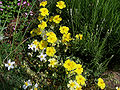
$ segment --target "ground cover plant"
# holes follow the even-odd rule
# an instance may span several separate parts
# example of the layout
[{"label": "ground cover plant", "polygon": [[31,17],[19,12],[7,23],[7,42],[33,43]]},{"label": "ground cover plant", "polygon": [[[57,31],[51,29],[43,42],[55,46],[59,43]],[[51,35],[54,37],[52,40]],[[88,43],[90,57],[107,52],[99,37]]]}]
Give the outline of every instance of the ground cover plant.
[{"label": "ground cover plant", "polygon": [[[120,1],[116,0],[63,0],[65,1],[57,0],[50,0],[46,1],[38,0],[13,0],[11,1],[0,1],[1,6],[0,8],[1,12],[1,16],[0,47],[0,85],[3,90],[16,89],[41,90],[103,90],[111,90],[120,89],[120,78],[118,80],[114,80],[111,78],[112,74],[105,74],[105,72],[112,69],[116,70],[118,74],[117,76],[120,77],[120,73],[119,74],[120,67],[119,63],[120,63],[120,28],[120,10]],[[108,82],[113,82],[114,84],[112,87]]]}]

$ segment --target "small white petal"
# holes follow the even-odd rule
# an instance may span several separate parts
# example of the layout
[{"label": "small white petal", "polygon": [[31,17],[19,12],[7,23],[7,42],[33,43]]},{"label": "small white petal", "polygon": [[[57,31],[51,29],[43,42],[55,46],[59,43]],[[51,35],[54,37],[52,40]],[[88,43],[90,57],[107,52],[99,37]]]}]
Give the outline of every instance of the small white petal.
[{"label": "small white petal", "polygon": [[8,69],[9,71],[11,67],[9,65]]},{"label": "small white petal", "polygon": [[30,83],[30,80],[28,80],[28,83]]},{"label": "small white petal", "polygon": [[37,82],[35,85],[36,89],[38,86]]},{"label": "small white petal", "polygon": [[30,86],[32,85],[29,79],[27,82],[29,87]]},{"label": "small white petal", "polygon": [[23,85],[23,88],[26,89],[28,87],[25,85]]},{"label": "small white petal", "polygon": [[13,64],[11,65],[15,64],[15,61],[14,61],[10,63]]},{"label": "small white petal", "polygon": [[67,84],[68,89],[70,86],[70,84]]},{"label": "small white petal", "polygon": [[12,70],[14,67],[15,66],[11,66]]},{"label": "small white petal", "polygon": [[11,63],[11,59],[10,60],[9,58],[8,63]]},{"label": "small white petal", "polygon": [[40,55],[36,56],[39,58],[40,58]]},{"label": "small white petal", "polygon": [[9,65],[7,64],[5,64],[5,67],[9,67]]}]

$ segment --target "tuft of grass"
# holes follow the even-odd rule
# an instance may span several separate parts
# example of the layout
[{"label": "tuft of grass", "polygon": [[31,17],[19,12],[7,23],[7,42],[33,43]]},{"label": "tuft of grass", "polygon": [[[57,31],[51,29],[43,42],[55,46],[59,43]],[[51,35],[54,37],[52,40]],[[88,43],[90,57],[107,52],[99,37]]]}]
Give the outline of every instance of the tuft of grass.
[{"label": "tuft of grass", "polygon": [[[116,0],[112,1],[108,0],[70,0],[66,0],[64,1],[68,4],[67,5],[68,12],[65,13],[63,17],[67,20],[69,20],[70,21],[66,23],[66,25],[71,27],[71,32],[74,38],[75,36],[75,34],[79,33],[83,34],[83,40],[79,42],[74,41],[72,44],[74,45],[71,53],[74,56],[78,57],[83,60],[82,61],[86,63],[86,67],[91,70],[90,71],[91,75],[97,76],[97,77],[106,70],[109,63],[111,59],[117,55],[119,54],[120,49],[116,49],[114,50],[113,51],[114,47],[119,47],[118,45],[120,44],[119,39],[120,41],[120,36],[118,36],[120,33],[120,24],[119,26],[120,20],[120,13],[119,9],[120,7],[119,5],[120,1]],[[111,40],[113,36],[115,40]],[[116,52],[118,53],[114,53],[114,52]],[[112,52],[110,52],[111,50]],[[115,43],[112,43],[113,42]]]}]

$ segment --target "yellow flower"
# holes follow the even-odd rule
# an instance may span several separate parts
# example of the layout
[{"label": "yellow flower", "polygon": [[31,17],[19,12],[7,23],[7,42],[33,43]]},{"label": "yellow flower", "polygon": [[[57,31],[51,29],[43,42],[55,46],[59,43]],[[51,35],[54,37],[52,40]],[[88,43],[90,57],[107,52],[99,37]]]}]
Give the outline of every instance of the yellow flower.
[{"label": "yellow flower", "polygon": [[37,46],[39,43],[36,39],[35,41],[34,39],[33,44]]},{"label": "yellow flower", "polygon": [[48,32],[45,34],[49,37],[47,37],[47,41],[51,43],[55,43],[57,40],[56,34],[53,32]]},{"label": "yellow flower", "polygon": [[63,19],[59,16],[61,15],[57,15],[53,17],[53,22],[58,23],[56,24],[61,23],[59,22]]},{"label": "yellow flower", "polygon": [[54,58],[47,60],[51,63],[47,65],[50,67],[55,67],[58,63],[58,61]]},{"label": "yellow flower", "polygon": [[35,31],[37,30],[35,29],[33,29],[30,33],[32,37],[36,35]]},{"label": "yellow flower", "polygon": [[38,35],[41,35],[42,32],[40,28],[36,28],[38,29],[34,29],[29,33],[33,36]]},{"label": "yellow flower", "polygon": [[51,43],[55,43],[57,41],[57,37],[55,36],[56,37],[50,36],[47,38],[47,41]]},{"label": "yellow flower", "polygon": [[45,21],[41,21],[43,22],[37,26],[42,30],[46,29],[44,28],[47,27],[47,23]]},{"label": "yellow flower", "polygon": [[55,35],[54,32],[47,32],[46,35],[48,36],[52,36],[50,35],[54,36]]},{"label": "yellow flower", "polygon": [[56,52],[57,51],[53,48],[55,47],[47,47],[46,52],[46,53],[48,56],[52,56],[53,57]]},{"label": "yellow flower", "polygon": [[52,15],[49,19],[49,22],[52,22],[53,21],[53,17]]},{"label": "yellow flower", "polygon": [[63,34],[67,34],[69,30],[69,27],[63,26],[59,28],[60,32]]},{"label": "yellow flower", "polygon": [[76,34],[75,38],[76,37],[78,40],[79,38],[79,34]]},{"label": "yellow flower", "polygon": [[40,7],[41,6],[45,7],[47,5],[47,1],[43,1],[40,3]]},{"label": "yellow flower", "polygon": [[83,71],[82,65],[78,64],[76,66],[76,70],[75,71],[77,74],[81,74]]},{"label": "yellow flower", "polygon": [[66,7],[65,2],[61,1],[58,1],[56,7],[60,8],[61,9],[65,8]]},{"label": "yellow flower", "polygon": [[72,40],[70,36],[70,33],[66,34],[63,34],[62,41],[63,42],[67,42],[65,41],[70,42],[68,41]]},{"label": "yellow flower", "polygon": [[42,16],[38,16],[37,20],[38,19],[40,21],[44,19],[44,17]]},{"label": "yellow flower", "polygon": [[78,39],[82,40],[83,36],[82,34],[76,34],[75,38],[76,37]]},{"label": "yellow flower", "polygon": [[99,78],[98,81],[98,86],[102,89],[106,88],[105,87],[105,84],[103,79],[101,78]]},{"label": "yellow flower", "polygon": [[68,71],[74,70],[76,67],[76,63],[75,62],[70,60],[69,58],[68,61],[67,59],[63,65]]},{"label": "yellow flower", "polygon": [[37,35],[41,35],[42,32],[40,28],[38,28],[34,31]]},{"label": "yellow flower", "polygon": [[82,90],[82,86],[78,85],[77,85],[75,90]]},{"label": "yellow flower", "polygon": [[85,85],[85,83],[86,79],[81,75],[77,75],[76,78],[77,83],[81,85]]},{"label": "yellow flower", "polygon": [[38,11],[40,11],[42,16],[50,15],[49,14],[49,12],[47,8],[42,8]]},{"label": "yellow flower", "polygon": [[43,40],[41,40],[39,44],[39,47],[42,51],[42,49],[47,48],[47,43],[48,45],[47,41]]},{"label": "yellow flower", "polygon": [[80,40],[82,40],[83,36],[82,34],[79,34]]}]

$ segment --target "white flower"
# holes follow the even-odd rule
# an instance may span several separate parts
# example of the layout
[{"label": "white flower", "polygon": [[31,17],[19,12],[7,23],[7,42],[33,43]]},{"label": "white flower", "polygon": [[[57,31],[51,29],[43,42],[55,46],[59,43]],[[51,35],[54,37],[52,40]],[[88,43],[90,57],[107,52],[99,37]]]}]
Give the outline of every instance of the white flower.
[{"label": "white flower", "polygon": [[46,58],[44,58],[48,55],[42,53],[36,57],[40,58],[41,61],[45,60],[46,62]]},{"label": "white flower", "polygon": [[26,89],[27,89],[27,87],[32,85],[32,84],[29,79],[28,81],[24,83],[23,88]]},{"label": "white flower", "polygon": [[78,90],[82,90],[82,86],[81,86],[75,81],[74,80],[75,84],[75,89]]},{"label": "white flower", "polygon": [[116,87],[116,90],[120,90],[120,87]]},{"label": "white flower", "polygon": [[51,63],[47,65],[50,67],[53,67],[57,65],[58,63],[58,61],[54,58],[47,60]]},{"label": "white flower", "polygon": [[69,90],[75,90],[76,83],[74,83],[76,82],[71,80],[70,80],[68,85],[67,83],[67,87],[71,89]]},{"label": "white flower", "polygon": [[38,90],[37,86],[38,88],[38,84],[36,83],[32,89],[29,90]]},{"label": "white flower", "polygon": [[5,67],[9,67],[8,68],[9,71],[11,67],[13,69],[14,68],[13,64],[15,64],[15,61],[11,62],[11,59],[9,59],[8,62],[8,64],[5,64]]},{"label": "white flower", "polygon": [[32,43],[30,46],[28,43],[28,49],[35,50],[35,53],[38,49],[39,51],[38,47],[39,46]]},{"label": "white flower", "polygon": [[37,50],[39,50],[38,45],[35,45],[34,49],[36,53]]},{"label": "white flower", "polygon": [[35,85],[36,89],[38,86],[37,82]]},{"label": "white flower", "polygon": [[33,49],[37,46],[33,44],[29,45],[28,43],[28,49],[34,50]]}]

